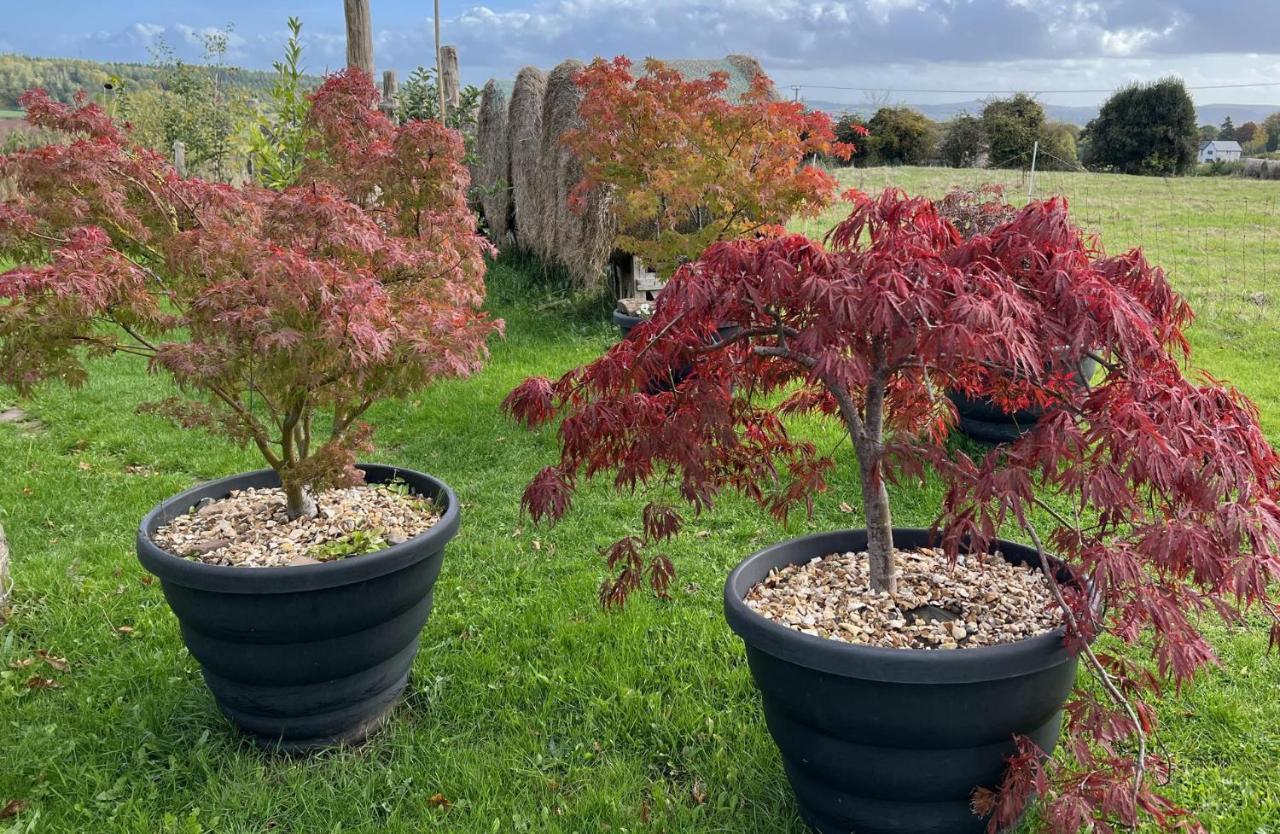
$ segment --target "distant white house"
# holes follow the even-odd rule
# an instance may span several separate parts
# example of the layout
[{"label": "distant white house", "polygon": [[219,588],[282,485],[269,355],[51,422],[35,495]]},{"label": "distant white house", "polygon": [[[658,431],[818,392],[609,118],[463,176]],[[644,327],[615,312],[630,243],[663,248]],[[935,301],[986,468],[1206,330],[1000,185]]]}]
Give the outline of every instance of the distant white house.
[{"label": "distant white house", "polygon": [[1198,157],[1198,163],[1211,163],[1217,161],[1226,161],[1237,160],[1241,158],[1242,148],[1236,141],[1224,140],[1203,141],[1199,146]]}]

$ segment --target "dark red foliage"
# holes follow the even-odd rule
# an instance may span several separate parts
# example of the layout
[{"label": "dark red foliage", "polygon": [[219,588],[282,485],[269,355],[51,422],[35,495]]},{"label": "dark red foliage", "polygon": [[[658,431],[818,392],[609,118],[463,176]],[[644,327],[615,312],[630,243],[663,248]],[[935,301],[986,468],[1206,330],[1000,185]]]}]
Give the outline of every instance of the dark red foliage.
[{"label": "dark red foliage", "polygon": [[[1073,833],[1085,825],[1104,832],[1150,818],[1163,828],[1195,830],[1195,822],[1155,793],[1169,765],[1143,749],[1157,722],[1149,701],[1215,659],[1197,624],[1202,611],[1238,622],[1251,607],[1276,621],[1275,584],[1280,578],[1280,460],[1265,440],[1253,405],[1237,391],[1208,377],[1183,372],[1191,312],[1139,250],[1108,256],[1072,226],[1063,199],[1031,203],[1005,222],[965,239],[928,201],[891,190],[877,197],[854,194],[852,214],[821,244],[797,235],[716,244],[678,272],[659,298],[654,316],[602,357],[555,380],[529,379],[508,397],[508,410],[531,425],[560,414],[561,461],[530,484],[524,502],[551,520],[562,515],[580,479],[610,472],[618,489],[661,486],[701,510],[729,487],[778,516],[825,490],[833,460],[787,430],[783,414],[834,414],[848,430],[858,463],[868,529],[891,526],[884,482],[918,479],[931,469],[947,484],[938,524],[953,555],[965,540],[978,547],[1013,525],[1089,581],[1100,607],[1072,584],[1058,587],[1069,615],[1068,646],[1084,654],[1099,683],[1075,694],[1064,730],[1071,763],[1045,762],[1024,747],[1001,790],[975,796],[978,808],[995,812],[993,827],[1013,821],[1031,793],[1041,797],[1050,831]],[[1039,404],[1045,415],[1023,439],[976,459],[946,444],[955,416],[947,389],[990,399],[1007,410]],[[603,594],[613,604],[642,585],[641,539],[608,553],[619,573]],[[1100,359],[1105,373],[1086,388],[1061,369],[1078,367],[1087,355]],[[673,528],[666,508],[644,513],[645,540]],[[873,571],[892,584],[891,550],[871,543]],[[673,366],[693,369],[673,391],[651,385]],[[1117,638],[1122,651],[1096,656],[1088,646],[1103,632]],[[710,337],[723,321],[740,325],[737,335],[717,343]]]},{"label": "dark red foliage", "polygon": [[413,122],[400,129],[373,106],[378,97],[370,79],[352,71],[329,77],[315,94],[308,124],[310,162],[301,184],[281,191],[180,178],[160,155],[136,145],[94,104],[62,105],[38,90],[22,97],[30,122],[68,135],[68,142],[0,157],[0,177],[12,177],[20,198],[0,206],[0,249],[29,262],[0,276],[0,380],[25,391],[43,380],[84,381],[86,354],[120,352],[145,358],[201,400],[167,408],[190,424],[220,428],[239,441],[254,443],[293,493],[359,477],[351,462],[370,440],[360,418],[377,399],[410,394],[439,377],[470,375],[485,362],[487,337],[501,327],[482,313],[485,242],[475,233],[465,194],[468,183],[461,136],[433,122]]}]

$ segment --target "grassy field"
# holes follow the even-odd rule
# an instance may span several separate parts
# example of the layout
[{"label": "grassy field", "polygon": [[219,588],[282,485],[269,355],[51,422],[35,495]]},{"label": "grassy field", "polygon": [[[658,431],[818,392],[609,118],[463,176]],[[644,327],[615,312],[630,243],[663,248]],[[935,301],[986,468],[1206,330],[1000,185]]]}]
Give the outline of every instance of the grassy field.
[{"label": "grassy field", "polygon": [[[169,392],[168,382],[123,359],[103,361],[91,384],[75,393],[53,388],[20,405],[43,424],[33,431],[0,425],[0,453],[9,468],[0,490],[18,585],[9,623],[0,629],[0,804],[23,799],[26,810],[0,823],[0,832],[436,832],[803,832],[738,642],[722,621],[720,591],[725,574],[744,555],[779,538],[860,523],[839,504],[857,501],[852,461],[845,461],[813,516],[778,525],[732,497],[693,523],[671,548],[679,573],[670,604],[639,597],[621,613],[602,613],[594,600],[602,570],[596,548],[633,529],[642,500],[584,489],[567,521],[552,530],[533,528],[519,516],[518,497],[527,479],[555,455],[554,431],[525,432],[499,414],[498,402],[524,375],[559,372],[597,355],[617,337],[601,307],[568,301],[520,264],[499,263],[491,272],[490,307],[509,324],[488,369],[472,380],[443,384],[410,401],[379,406],[376,459],[429,471],[454,485],[464,505],[463,532],[450,548],[407,698],[385,730],[364,747],[303,759],[273,758],[238,738],[216,710],[156,583],[149,583],[131,551],[137,521],[152,505],[197,481],[260,466],[253,455],[134,411],[137,404]],[[1214,834],[1280,832],[1280,659],[1267,655],[1262,631],[1237,632],[1210,625],[1224,665],[1163,704],[1161,745],[1178,763],[1172,795],[1199,811]],[[1280,386],[1273,371],[1279,342],[1267,307],[1235,326],[1224,300],[1221,314],[1205,315],[1194,334],[1202,363],[1258,399],[1269,434],[1280,443]],[[1234,207],[1258,184],[1209,180],[1163,183],[1120,179],[1113,197],[1122,220],[1130,217],[1129,189],[1178,187],[1210,206],[1193,216],[1253,228]],[[890,182],[933,192],[946,188],[957,171],[846,171],[868,188]],[[939,500],[936,485],[894,493],[896,523],[927,524]],[[1213,277],[1187,268],[1173,273],[1190,294],[1211,289]],[[42,650],[69,661],[65,672],[42,664],[12,669]],[[1137,225],[1112,230],[1101,207],[1108,244],[1136,243]],[[32,674],[56,680],[57,688],[28,688]],[[830,435],[832,429],[805,421],[796,430]]]}]

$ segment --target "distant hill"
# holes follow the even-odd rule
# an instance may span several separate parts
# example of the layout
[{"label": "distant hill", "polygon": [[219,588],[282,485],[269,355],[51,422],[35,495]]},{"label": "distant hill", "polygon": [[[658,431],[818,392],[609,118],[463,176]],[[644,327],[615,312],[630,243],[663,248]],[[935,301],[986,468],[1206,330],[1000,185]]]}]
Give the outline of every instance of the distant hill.
[{"label": "distant hill", "polygon": [[[159,86],[168,71],[161,65],[93,61],[78,59],[33,57],[14,54],[0,54],[0,111],[17,108],[19,96],[26,90],[38,87],[44,88],[58,100],[70,102],[77,91],[84,90],[92,95],[102,93],[104,82],[113,77],[141,88]],[[252,95],[265,98],[276,77],[274,72],[224,67],[219,69],[228,83],[247,90]],[[201,68],[212,73],[212,68]]]},{"label": "distant hill", "polygon": [[[1222,104],[1197,105],[1197,124],[1220,124],[1229,114],[1236,125],[1251,121],[1261,123],[1269,114],[1280,111],[1280,105]],[[983,100],[975,100],[938,104],[905,104],[936,121],[946,121],[964,112],[975,116],[980,114],[984,105]],[[1077,125],[1082,127],[1097,114],[1098,106],[1076,106],[1042,103],[1049,119]],[[858,105],[807,99],[808,106],[833,114],[848,112],[864,112],[867,116],[872,108]]]}]

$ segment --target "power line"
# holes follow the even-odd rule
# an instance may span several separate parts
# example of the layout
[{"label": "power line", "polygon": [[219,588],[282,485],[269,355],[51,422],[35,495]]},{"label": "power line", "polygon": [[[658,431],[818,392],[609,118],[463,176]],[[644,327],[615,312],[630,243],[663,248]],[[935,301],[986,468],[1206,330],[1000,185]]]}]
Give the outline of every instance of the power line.
[{"label": "power line", "polygon": [[[819,89],[864,92],[912,93],[919,94],[937,93],[942,94],[1015,94],[1020,92],[1034,94],[1064,94],[1109,93],[1114,92],[1118,87],[1090,89],[1028,89],[1012,90],[956,89],[923,89],[880,87],[861,87],[813,84],[794,84],[792,89]],[[1186,86],[1186,90],[1211,90],[1268,87],[1280,87],[1280,82],[1258,82],[1231,84]]]}]

